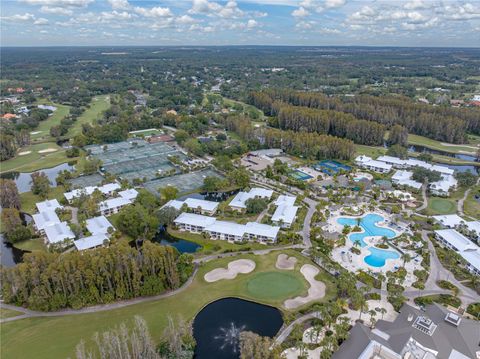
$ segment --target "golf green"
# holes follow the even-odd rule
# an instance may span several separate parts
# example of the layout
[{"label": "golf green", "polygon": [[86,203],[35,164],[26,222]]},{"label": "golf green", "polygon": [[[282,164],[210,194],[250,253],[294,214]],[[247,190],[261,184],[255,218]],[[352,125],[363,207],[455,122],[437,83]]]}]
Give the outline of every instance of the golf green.
[{"label": "golf green", "polygon": [[439,214],[447,214],[454,213],[456,209],[455,203],[451,201],[446,199],[432,198],[429,202],[429,206],[431,210]]},{"label": "golf green", "polygon": [[304,292],[306,288],[304,281],[300,278],[300,274],[276,272],[263,272],[253,276],[247,283],[247,290],[249,294],[260,299],[286,299]]}]

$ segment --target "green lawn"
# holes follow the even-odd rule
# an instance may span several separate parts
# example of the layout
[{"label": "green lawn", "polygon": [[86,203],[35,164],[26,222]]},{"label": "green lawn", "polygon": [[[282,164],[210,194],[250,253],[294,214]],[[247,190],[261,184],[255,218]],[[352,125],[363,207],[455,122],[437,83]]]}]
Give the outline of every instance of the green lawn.
[{"label": "green lawn", "polygon": [[18,316],[23,314],[23,313],[5,308],[0,308],[0,319],[4,319],[13,317]]},{"label": "green lawn", "polygon": [[70,138],[74,137],[76,135],[81,133],[82,125],[86,123],[92,123],[96,120],[100,118],[101,114],[110,107],[110,95],[102,95],[94,97],[90,103],[90,107],[85,110],[78,118],[68,132],[67,137]]},{"label": "green lawn", "polygon": [[258,273],[252,276],[247,283],[247,293],[254,297],[264,300],[284,300],[296,296],[296,294],[304,292],[308,285],[306,281],[301,279],[296,273],[282,272],[274,271],[276,272],[266,272]]},{"label": "green lawn", "polygon": [[466,199],[464,203],[464,213],[469,216],[476,218],[480,218],[480,202],[473,197],[476,195],[480,195],[480,186],[476,186],[474,187],[473,187],[469,195]]},{"label": "green lawn", "polygon": [[129,135],[133,137],[137,136],[141,136],[141,135],[145,136],[149,136],[161,134],[163,133],[163,131],[158,129],[145,129],[147,130],[143,130],[133,131],[129,132]]},{"label": "green lawn", "polygon": [[475,155],[476,149],[474,145],[462,144],[452,144],[448,146],[444,145],[441,141],[431,139],[421,136],[409,134],[408,139],[408,143],[414,145],[419,145],[427,147],[433,149],[454,153],[459,153],[470,152]]},{"label": "green lawn", "polygon": [[[35,204],[44,200],[37,195],[36,195],[31,192],[20,193],[21,207],[22,211],[31,214],[36,212],[36,208]],[[59,200],[63,197],[64,189],[61,185],[56,187],[52,187],[46,199],[55,199]]]},{"label": "green lawn", "polygon": [[37,239],[32,239],[19,242],[14,244],[15,247],[22,250],[27,251],[31,251],[29,252],[36,250],[42,251],[46,251],[47,249],[44,242],[42,238],[35,238]]},{"label": "green lawn", "polygon": [[[202,266],[192,284],[184,291],[174,296],[154,301],[103,312],[57,317],[23,319],[18,321],[2,324],[0,331],[2,354],[3,359],[31,358],[42,359],[75,357],[75,347],[83,338],[88,348],[92,343],[92,335],[96,332],[104,331],[126,321],[130,323],[135,315],[141,315],[147,322],[153,338],[157,342],[165,327],[169,316],[175,318],[181,315],[185,320],[190,320],[207,304],[224,297],[238,297],[256,301],[261,303],[279,306],[284,301],[276,299],[262,299],[247,291],[248,282],[262,272],[280,272],[274,268],[279,251],[262,256],[247,254],[235,257],[255,260],[257,267],[252,273],[239,275],[233,280],[223,280],[211,283],[207,283],[203,278],[208,271],[220,267],[225,267],[233,258],[225,258],[212,261]],[[331,300],[335,293],[335,287],[330,276],[322,272],[317,278],[326,280],[327,290],[327,295],[322,301]],[[302,257],[297,251],[283,251],[290,256],[298,257],[298,268],[305,263],[310,263],[308,259]],[[303,280],[298,270],[291,272]],[[268,282],[263,291],[270,291]],[[305,295],[306,291],[298,294]]]},{"label": "green lawn", "polygon": [[[61,120],[69,114],[70,108],[69,106],[58,104],[45,99],[37,101],[37,104],[41,104],[53,106],[58,107],[47,120],[40,122],[38,127],[30,132],[34,132],[31,136],[32,142],[49,141],[54,141],[54,138],[50,136],[50,128],[53,126],[59,125]],[[35,132],[40,132],[36,134]]]},{"label": "green lawn", "polygon": [[[41,169],[54,167],[63,163],[75,160],[75,158],[67,158],[66,155],[65,150],[53,142],[46,142],[23,147],[17,151],[17,156],[6,161],[0,162],[0,173],[12,171],[27,172],[32,172]],[[47,149],[55,149],[55,152],[49,152],[39,153],[38,151],[46,150]],[[30,152],[23,155],[18,154],[23,152]]]},{"label": "green lawn", "polygon": [[433,197],[429,197],[428,200],[427,215],[436,215],[449,214],[456,213],[457,207],[456,203],[453,199],[447,198]]},{"label": "green lawn", "polygon": [[386,149],[382,147],[371,146],[355,144],[356,151],[356,155],[365,155],[374,158],[376,158],[386,153]]}]

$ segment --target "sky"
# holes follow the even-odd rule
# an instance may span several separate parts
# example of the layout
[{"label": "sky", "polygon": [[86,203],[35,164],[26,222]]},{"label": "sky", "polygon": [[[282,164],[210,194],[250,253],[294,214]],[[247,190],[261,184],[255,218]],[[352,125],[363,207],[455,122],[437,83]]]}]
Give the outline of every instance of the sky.
[{"label": "sky", "polygon": [[234,0],[224,1],[202,0],[158,0],[154,1],[126,0],[0,0],[0,46],[36,46],[159,45],[276,45],[403,46],[480,47],[480,0],[254,0]]}]

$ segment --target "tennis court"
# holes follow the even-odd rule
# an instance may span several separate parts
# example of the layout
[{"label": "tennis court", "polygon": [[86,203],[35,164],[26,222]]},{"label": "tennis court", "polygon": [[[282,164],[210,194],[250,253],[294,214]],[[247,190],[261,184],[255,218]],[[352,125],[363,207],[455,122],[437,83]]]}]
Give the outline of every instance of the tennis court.
[{"label": "tennis court", "polygon": [[67,182],[71,183],[72,188],[84,188],[90,186],[97,186],[101,185],[101,184],[104,179],[104,177],[97,173],[90,175],[82,176],[68,180]]},{"label": "tennis court", "polygon": [[341,171],[348,172],[352,169],[350,166],[346,165],[334,160],[323,160],[325,161],[321,161],[313,166],[314,169],[321,171],[329,175],[333,175]]},{"label": "tennis court", "polygon": [[289,176],[295,180],[306,181],[312,178],[314,178],[313,177],[299,170],[293,170],[293,171],[289,173]]}]

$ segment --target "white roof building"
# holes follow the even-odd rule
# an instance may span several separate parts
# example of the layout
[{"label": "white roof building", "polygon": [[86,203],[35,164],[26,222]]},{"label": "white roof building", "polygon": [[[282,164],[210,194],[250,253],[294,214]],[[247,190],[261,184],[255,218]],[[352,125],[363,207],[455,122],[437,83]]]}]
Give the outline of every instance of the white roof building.
[{"label": "white roof building", "polygon": [[83,194],[87,195],[91,195],[97,188],[96,186],[89,186],[79,189],[75,189],[69,192],[65,192],[64,195],[65,198],[69,201],[73,200],[75,198],[79,197]]},{"label": "white roof building", "polygon": [[403,167],[405,166],[407,161],[396,157],[385,155],[377,158],[378,161],[381,161],[391,165],[395,167]]},{"label": "white roof building", "polygon": [[194,209],[201,208],[202,211],[211,212],[215,212],[217,209],[219,204],[218,202],[210,201],[199,199],[191,198],[187,198],[184,202],[189,208]]},{"label": "white roof building", "polygon": [[180,210],[182,207],[184,203],[183,201],[175,200],[171,200],[166,203],[166,204],[162,206],[162,208],[167,207],[172,207],[178,210]]},{"label": "white roof building", "polygon": [[37,214],[32,215],[33,219],[33,220],[37,229],[41,231],[41,230],[45,230],[48,227],[61,222],[59,218],[54,210],[47,210]]},{"label": "white roof building", "polygon": [[255,222],[248,222],[245,226],[246,228],[245,232],[254,236],[259,237],[265,237],[271,239],[276,239],[277,236],[280,229],[280,228],[276,226],[272,226]]},{"label": "white roof building", "polygon": [[245,233],[245,225],[240,224],[232,222],[224,221],[217,221],[212,224],[206,227],[204,231],[217,233],[229,236],[233,236],[238,238],[242,238]]},{"label": "white roof building", "polygon": [[92,235],[103,234],[107,234],[109,228],[114,228],[112,225],[105,216],[100,216],[92,218],[86,220],[86,226],[88,230]]},{"label": "white roof building", "polygon": [[134,189],[129,189],[122,191],[118,192],[118,195],[123,198],[126,199],[131,200],[131,201],[135,200],[138,195],[138,191]]},{"label": "white roof building", "polygon": [[442,215],[432,216],[438,222],[449,228],[454,228],[461,225],[465,225],[470,231],[475,231],[477,235],[474,237],[478,238],[480,235],[480,221],[468,221],[459,216],[455,214],[449,215]]},{"label": "white roof building", "polygon": [[386,163],[381,161],[375,160],[368,156],[362,155],[360,156],[359,156],[355,159],[355,163],[359,166],[373,171],[382,173],[386,173],[390,171],[392,167],[392,165]]},{"label": "white roof building", "polygon": [[108,199],[99,203],[99,207],[101,211],[109,210],[111,209],[120,208],[124,206],[133,203],[129,200],[121,197],[118,197],[114,198]]},{"label": "white roof building", "polygon": [[238,192],[237,194],[232,200],[229,204],[230,207],[241,208],[246,208],[246,201],[257,197],[262,198],[269,198],[273,195],[273,191],[261,188],[253,188],[248,192]]},{"label": "white roof building", "polygon": [[45,211],[52,210],[54,211],[58,208],[62,208],[64,207],[60,205],[57,199],[52,199],[54,200],[44,200],[46,201],[36,203],[36,206],[39,212],[43,212]]},{"label": "white roof building", "polygon": [[296,196],[293,196],[281,195],[276,199],[277,200],[273,203],[278,206],[285,205],[294,206],[296,200]]},{"label": "white roof building", "polygon": [[108,237],[104,234],[97,234],[89,237],[85,237],[74,241],[75,246],[79,251],[88,249],[98,247],[104,244],[105,241],[108,241]]},{"label": "white roof building", "polygon": [[119,189],[121,189],[121,185],[115,182],[113,183],[109,183],[96,188],[100,191],[100,192],[106,195],[110,194]]},{"label": "white roof building", "polygon": [[448,247],[458,252],[458,253],[467,263],[469,270],[478,275],[480,275],[480,247],[455,230],[453,229],[446,229],[442,230],[436,230],[437,239],[444,243]]},{"label": "white roof building", "polygon": [[187,225],[204,228],[215,223],[216,219],[212,217],[197,214],[189,213],[185,212],[181,214],[173,221],[177,224],[182,224]]},{"label": "white roof building", "polygon": [[457,181],[453,175],[442,175],[442,179],[439,181],[431,183],[429,187],[431,192],[436,195],[441,195],[439,196],[447,195],[451,189],[455,188],[457,184]]},{"label": "white roof building", "polygon": [[392,182],[399,185],[404,186],[413,187],[411,188],[419,189],[422,187],[422,183],[416,181],[411,179],[413,172],[408,171],[404,170],[397,170],[393,176],[392,177]]},{"label": "white roof building", "polygon": [[45,228],[45,232],[47,239],[50,244],[62,242],[68,239],[74,239],[75,236],[66,222],[59,222],[61,223],[56,223]]}]

